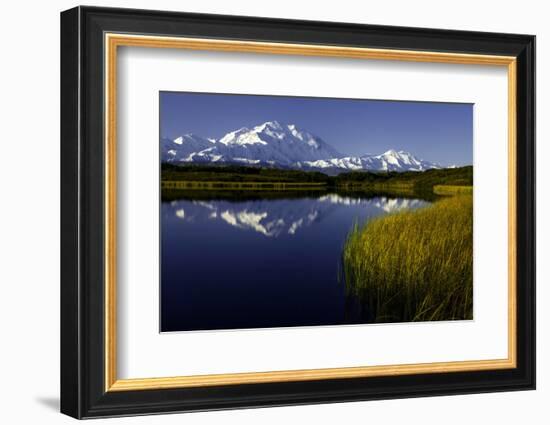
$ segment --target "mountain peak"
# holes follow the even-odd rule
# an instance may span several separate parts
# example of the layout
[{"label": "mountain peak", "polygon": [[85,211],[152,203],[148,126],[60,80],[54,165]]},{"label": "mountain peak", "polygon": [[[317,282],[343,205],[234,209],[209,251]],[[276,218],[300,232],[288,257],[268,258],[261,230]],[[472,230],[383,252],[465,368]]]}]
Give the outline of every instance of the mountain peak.
[{"label": "mountain peak", "polygon": [[236,142],[242,134],[243,135],[249,133],[250,131],[251,130],[246,127],[242,127],[237,130],[230,132],[225,135],[220,139],[219,140],[220,143],[226,145]]},{"label": "mountain peak", "polygon": [[[398,154],[399,153],[394,149],[390,149],[388,150],[381,155],[391,155],[393,156]],[[403,151],[398,152],[401,153]]]},{"label": "mountain peak", "polygon": [[172,142],[178,145],[182,145],[184,142],[188,144],[193,143],[205,141],[207,140],[200,136],[196,135],[192,133],[186,133],[172,140]]},{"label": "mountain peak", "polygon": [[265,125],[272,128],[278,129],[282,128],[281,124],[276,120],[272,121],[269,121],[263,124]]},{"label": "mountain peak", "polygon": [[254,126],[254,130],[259,131],[263,131],[267,129],[275,131],[280,131],[286,129],[284,128],[289,126],[283,126],[279,121],[275,120],[272,121],[268,121],[255,127]]},{"label": "mountain peak", "polygon": [[420,159],[408,152],[402,150],[390,149],[380,155],[347,156],[343,155],[319,137],[293,124],[283,124],[275,119],[250,128],[245,127],[229,132],[218,140],[208,139],[192,134],[186,134],[172,140],[161,139],[162,160],[167,162],[190,163],[215,163],[238,164],[312,170],[320,170],[331,173],[354,170],[413,171],[421,171],[430,168],[440,168],[439,165]]},{"label": "mountain peak", "polygon": [[186,133],[179,137],[179,139],[190,139],[188,140],[195,139],[205,139],[201,136],[197,135],[193,133]]}]

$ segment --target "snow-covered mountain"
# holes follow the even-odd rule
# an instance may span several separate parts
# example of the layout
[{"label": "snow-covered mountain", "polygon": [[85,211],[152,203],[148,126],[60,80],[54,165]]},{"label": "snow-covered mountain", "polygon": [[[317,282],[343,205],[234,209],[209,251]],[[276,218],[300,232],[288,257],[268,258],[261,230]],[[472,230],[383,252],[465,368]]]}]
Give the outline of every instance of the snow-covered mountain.
[{"label": "snow-covered mountain", "polygon": [[167,162],[180,161],[184,158],[192,158],[195,154],[209,149],[215,146],[215,141],[202,138],[202,137],[191,134],[186,134],[173,140],[165,138],[161,139],[161,152],[162,160]]},{"label": "snow-covered mountain", "polygon": [[407,152],[391,150],[379,155],[344,156],[319,137],[292,124],[284,125],[276,121],[270,121],[249,129],[245,127],[228,133],[218,140],[208,139],[191,134],[181,136],[173,140],[161,139],[161,149],[162,161],[174,163],[218,163],[271,166],[275,167],[323,171],[336,173],[344,171],[362,170],[383,171],[421,171],[431,168],[442,168],[437,164],[422,160]]},{"label": "snow-covered mountain", "polygon": [[325,169],[335,168],[350,171],[359,170],[382,171],[423,171],[432,168],[443,168],[439,165],[425,160],[419,159],[410,153],[403,151],[396,151],[391,149],[380,155],[365,155],[358,157],[351,157],[333,158],[328,160],[308,161],[301,164],[302,168]]}]

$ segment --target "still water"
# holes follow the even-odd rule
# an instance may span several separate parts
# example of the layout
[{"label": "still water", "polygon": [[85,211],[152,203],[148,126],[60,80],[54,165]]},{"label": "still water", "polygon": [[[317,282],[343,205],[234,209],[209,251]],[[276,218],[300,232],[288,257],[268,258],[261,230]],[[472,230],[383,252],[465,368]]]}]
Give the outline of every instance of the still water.
[{"label": "still water", "polygon": [[340,261],[345,239],[354,223],[363,223],[371,218],[398,211],[426,206],[429,202],[419,199],[380,196],[364,197],[337,193],[287,197],[283,196],[246,199],[233,196],[229,192],[221,198],[195,197],[189,196],[161,203],[161,332],[176,331],[324,325],[368,323],[368,319],[357,300],[346,294],[345,286],[340,277]]}]

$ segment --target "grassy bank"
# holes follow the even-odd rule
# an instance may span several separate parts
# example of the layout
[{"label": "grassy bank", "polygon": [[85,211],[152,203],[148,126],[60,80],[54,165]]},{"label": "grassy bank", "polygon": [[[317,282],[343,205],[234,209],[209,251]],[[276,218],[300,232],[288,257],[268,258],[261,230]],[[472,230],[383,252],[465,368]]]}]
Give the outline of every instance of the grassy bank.
[{"label": "grassy bank", "polygon": [[201,165],[184,165],[162,164],[161,177],[162,182],[188,182],[200,189],[209,189],[208,185],[202,187],[198,185],[207,183],[217,190],[224,184],[249,184],[252,189],[267,184],[285,183],[302,184],[314,184],[323,185],[331,189],[374,191],[390,191],[402,193],[422,192],[433,193],[434,186],[438,185],[471,186],[473,182],[473,170],[472,166],[450,169],[433,169],[420,172],[378,172],[354,171],[333,176],[318,172],[284,169],[227,165],[223,166]]},{"label": "grassy bank", "polygon": [[368,187],[384,186],[387,187],[404,188],[408,188],[408,190],[432,192],[435,185],[473,186],[473,166],[467,166],[465,167],[446,169],[432,169],[420,172],[416,171],[398,172],[352,172],[339,174],[339,175],[331,178],[336,186]]},{"label": "grassy bank", "polygon": [[473,186],[468,186],[446,185],[434,185],[433,190],[434,194],[438,195],[447,196],[451,196],[459,194],[473,194]]},{"label": "grassy bank", "polygon": [[161,181],[161,189],[203,190],[253,190],[255,191],[264,190],[323,190],[327,187],[323,182],[252,182],[228,181]]},{"label": "grassy bank", "polygon": [[380,322],[471,319],[473,306],[472,264],[473,260],[473,239],[472,195],[460,194],[436,202],[431,206],[420,210],[400,212],[369,221],[363,227],[355,226],[348,236],[343,253],[343,273],[347,290],[361,299],[361,303],[373,321]]}]

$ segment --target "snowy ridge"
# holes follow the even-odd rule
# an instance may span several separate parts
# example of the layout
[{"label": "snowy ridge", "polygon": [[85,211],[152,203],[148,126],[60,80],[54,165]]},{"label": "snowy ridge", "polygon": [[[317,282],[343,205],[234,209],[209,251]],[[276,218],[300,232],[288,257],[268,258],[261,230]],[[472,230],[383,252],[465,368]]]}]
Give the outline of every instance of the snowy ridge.
[{"label": "snowy ridge", "polygon": [[245,127],[228,133],[218,140],[208,139],[192,134],[187,134],[172,140],[168,139],[161,139],[161,158],[163,162],[180,163],[220,163],[277,167],[310,170],[329,171],[333,172],[369,170],[376,171],[422,171],[432,168],[442,168],[441,165],[420,159],[410,153],[391,149],[381,155],[344,156],[319,137],[292,124],[287,125],[274,121],[269,121],[250,129]]}]

